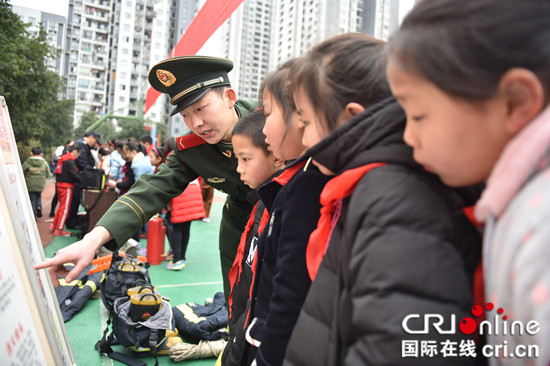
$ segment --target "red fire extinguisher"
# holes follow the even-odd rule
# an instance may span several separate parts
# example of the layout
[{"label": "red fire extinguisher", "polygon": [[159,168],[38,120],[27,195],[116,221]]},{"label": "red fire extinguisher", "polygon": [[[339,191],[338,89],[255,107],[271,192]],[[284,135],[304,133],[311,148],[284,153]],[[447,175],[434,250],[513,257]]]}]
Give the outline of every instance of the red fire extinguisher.
[{"label": "red fire extinguisher", "polygon": [[163,224],[163,220],[159,216],[155,216],[149,220],[148,226],[147,241],[147,257],[148,261],[151,265],[155,265],[160,264],[163,260],[164,249],[165,243],[165,237],[166,229]]}]

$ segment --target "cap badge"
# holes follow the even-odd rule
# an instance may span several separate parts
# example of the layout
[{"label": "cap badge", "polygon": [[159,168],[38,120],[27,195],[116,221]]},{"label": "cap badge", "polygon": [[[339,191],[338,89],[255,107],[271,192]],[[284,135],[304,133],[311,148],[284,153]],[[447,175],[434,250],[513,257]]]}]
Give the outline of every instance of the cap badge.
[{"label": "cap badge", "polygon": [[166,70],[158,69],[156,72],[157,77],[162,84],[167,87],[169,87],[173,85],[176,81],[176,79],[174,75],[170,72]]}]

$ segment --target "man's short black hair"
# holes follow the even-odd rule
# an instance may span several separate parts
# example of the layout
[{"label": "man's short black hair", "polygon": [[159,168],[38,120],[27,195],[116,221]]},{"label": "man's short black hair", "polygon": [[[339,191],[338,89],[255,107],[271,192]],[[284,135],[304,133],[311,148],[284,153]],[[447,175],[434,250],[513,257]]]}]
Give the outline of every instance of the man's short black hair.
[{"label": "man's short black hair", "polygon": [[31,148],[31,151],[32,155],[37,156],[41,154],[42,154],[42,150],[40,146],[35,146]]}]

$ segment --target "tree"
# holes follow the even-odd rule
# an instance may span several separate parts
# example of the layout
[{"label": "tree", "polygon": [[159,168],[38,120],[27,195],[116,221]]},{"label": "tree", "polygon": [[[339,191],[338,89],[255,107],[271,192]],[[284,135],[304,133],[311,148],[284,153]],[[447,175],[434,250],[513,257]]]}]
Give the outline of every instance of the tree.
[{"label": "tree", "polygon": [[138,119],[123,119],[119,118],[117,121],[117,124],[120,129],[116,137],[120,139],[135,138],[136,140],[148,133],[142,120]]},{"label": "tree", "polygon": [[[84,136],[88,127],[92,126],[98,119],[97,114],[93,111],[88,111],[83,113],[80,120],[78,126],[74,130],[74,137],[79,138]],[[104,143],[115,137],[117,137],[117,133],[114,126],[112,121],[108,120],[95,129],[101,136],[101,142]]]},{"label": "tree", "polygon": [[74,101],[60,100],[58,98],[63,86],[63,78],[47,68],[47,60],[56,56],[57,51],[47,43],[47,33],[41,28],[37,35],[31,35],[27,29],[28,25],[22,22],[18,16],[11,9],[11,5],[5,0],[0,0],[0,95],[4,96],[8,106],[16,140],[21,143],[34,140],[40,140],[44,148],[61,144],[72,136],[72,113]]}]

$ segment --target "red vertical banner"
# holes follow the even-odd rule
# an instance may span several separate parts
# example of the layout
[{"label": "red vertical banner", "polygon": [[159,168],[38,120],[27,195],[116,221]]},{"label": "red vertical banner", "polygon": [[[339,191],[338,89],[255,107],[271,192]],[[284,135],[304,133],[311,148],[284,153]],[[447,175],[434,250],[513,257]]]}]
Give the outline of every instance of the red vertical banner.
[{"label": "red vertical banner", "polygon": [[[171,52],[169,57],[174,57],[186,55],[195,55],[211,36],[225,21],[244,0],[207,0],[195,17],[187,29]],[[150,87],[146,92],[145,114],[155,102],[161,93]]]}]

